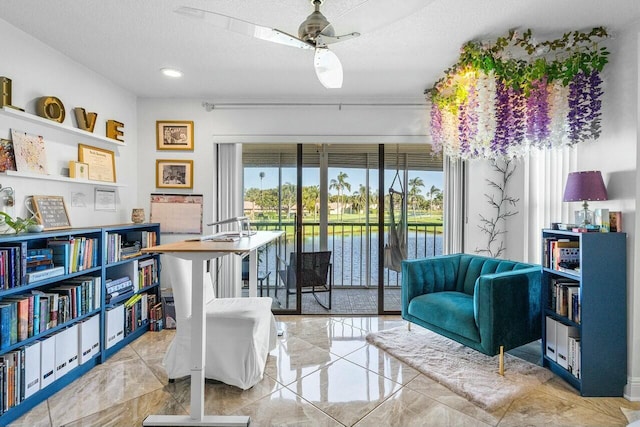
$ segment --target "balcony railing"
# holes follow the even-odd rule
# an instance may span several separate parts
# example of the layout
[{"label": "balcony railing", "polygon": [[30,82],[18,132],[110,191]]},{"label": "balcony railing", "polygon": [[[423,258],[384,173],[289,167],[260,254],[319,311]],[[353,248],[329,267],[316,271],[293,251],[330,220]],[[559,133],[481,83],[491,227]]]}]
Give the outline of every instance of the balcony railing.
[{"label": "balcony railing", "polygon": [[[376,287],[378,283],[378,226],[364,223],[344,222],[330,222],[327,227],[326,249],[332,251],[333,275],[333,286],[338,287]],[[284,235],[280,240],[268,246],[260,252],[258,271],[263,272],[272,271],[271,277],[278,277],[277,270],[283,269],[284,260],[288,261],[290,253],[295,251],[294,231],[296,226],[293,221],[280,223],[270,222],[252,222],[252,226],[259,230],[284,230]],[[441,255],[443,251],[441,223],[409,223],[407,231],[407,257],[413,259]],[[317,251],[321,249],[320,224],[311,222],[303,222],[303,251]],[[401,282],[401,274],[385,268],[384,273],[384,287],[399,287]],[[385,243],[388,237],[387,233],[389,224],[385,224],[384,235]]]}]

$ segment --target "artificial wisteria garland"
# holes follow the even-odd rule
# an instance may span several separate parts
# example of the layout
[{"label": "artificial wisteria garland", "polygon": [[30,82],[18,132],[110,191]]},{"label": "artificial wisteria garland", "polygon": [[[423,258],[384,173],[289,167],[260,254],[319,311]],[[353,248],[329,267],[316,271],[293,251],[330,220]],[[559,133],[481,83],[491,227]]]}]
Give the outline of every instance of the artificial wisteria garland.
[{"label": "artificial wisteria garland", "polygon": [[[598,138],[601,131],[602,81],[600,73],[607,62],[608,51],[596,43],[607,36],[606,30],[599,26],[587,33],[580,32],[566,33],[559,39],[538,43],[534,42],[530,29],[521,35],[512,30],[507,37],[497,39],[493,44],[469,42],[463,46],[459,62],[446,71],[444,77],[427,92],[432,104],[430,119],[433,150],[455,158],[495,158],[520,156],[532,148],[556,148]],[[520,57],[515,55],[519,49]]]}]

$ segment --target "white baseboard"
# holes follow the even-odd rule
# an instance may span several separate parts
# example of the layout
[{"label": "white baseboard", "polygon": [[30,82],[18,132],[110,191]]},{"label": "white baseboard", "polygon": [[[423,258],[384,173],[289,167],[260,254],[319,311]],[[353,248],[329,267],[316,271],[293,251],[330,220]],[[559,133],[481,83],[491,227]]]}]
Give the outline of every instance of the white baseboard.
[{"label": "white baseboard", "polygon": [[640,401],[640,377],[628,377],[627,384],[624,388],[624,398],[630,401]]}]

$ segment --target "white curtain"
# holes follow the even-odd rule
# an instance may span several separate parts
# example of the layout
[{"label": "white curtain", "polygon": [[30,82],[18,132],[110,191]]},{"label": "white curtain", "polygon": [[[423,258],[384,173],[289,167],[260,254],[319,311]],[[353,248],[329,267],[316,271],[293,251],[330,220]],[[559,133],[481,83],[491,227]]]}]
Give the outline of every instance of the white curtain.
[{"label": "white curtain", "polygon": [[[216,164],[217,168],[216,209],[214,222],[243,215],[243,183],[242,144],[216,144]],[[215,279],[216,296],[224,298],[237,297],[241,296],[242,279],[241,274],[241,258],[235,255],[229,255],[217,259],[217,265]],[[214,233],[237,225],[232,224],[228,226],[214,226]]]},{"label": "white curtain", "polygon": [[444,175],[444,243],[443,253],[448,254],[459,253],[464,251],[463,241],[466,216],[465,166],[465,162],[460,159],[455,159],[445,156],[443,163]]},{"label": "white curtain", "polygon": [[577,164],[577,152],[575,148],[566,147],[561,149],[531,151],[524,161],[525,172],[524,177],[524,231],[526,229],[524,247],[524,260],[533,263],[541,263],[541,229],[550,228],[553,221],[562,223],[573,222],[573,215],[570,204],[563,202],[564,187],[568,173],[576,170]]}]

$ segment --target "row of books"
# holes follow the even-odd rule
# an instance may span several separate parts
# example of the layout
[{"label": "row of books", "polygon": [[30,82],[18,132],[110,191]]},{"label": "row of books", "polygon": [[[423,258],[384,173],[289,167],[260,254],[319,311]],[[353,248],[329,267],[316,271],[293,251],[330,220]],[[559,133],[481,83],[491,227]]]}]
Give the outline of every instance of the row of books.
[{"label": "row of books", "polygon": [[141,254],[141,249],[157,245],[157,237],[156,232],[150,231],[140,230],[126,233],[124,236],[118,233],[106,233],[106,250],[105,259],[107,263],[112,263],[136,257]]},{"label": "row of books", "polygon": [[18,405],[38,391],[48,386],[65,375],[78,366],[85,363],[97,355],[100,350],[100,327],[99,316],[95,315],[65,329],[0,356],[0,414]]},{"label": "row of books", "polygon": [[580,252],[579,241],[566,239],[559,239],[550,237],[544,239],[543,245],[544,243],[543,266],[545,267],[563,271],[575,272],[579,270],[580,262]]},{"label": "row of books", "polygon": [[549,308],[553,310],[558,314],[566,317],[570,320],[580,324],[581,317],[581,289],[579,283],[570,279],[560,278],[552,278],[549,285]]},{"label": "row of books", "polygon": [[3,243],[0,247],[0,290],[7,290],[56,276],[69,274],[92,268],[98,265],[98,238],[76,237],[65,239],[51,239],[46,242],[46,247],[40,248],[27,248],[27,242],[11,242]]},{"label": "row of books", "polygon": [[27,246],[26,242],[11,242],[9,243],[3,243],[0,247],[0,289],[12,289],[24,285],[26,282],[27,265],[26,267]]},{"label": "row of books", "polygon": [[580,336],[578,328],[570,326],[556,320],[551,317],[547,316],[545,320],[546,332],[546,344],[545,353],[546,357],[552,360],[562,367],[566,369],[577,378],[580,378],[581,353]]},{"label": "row of books", "polygon": [[[151,317],[151,310],[158,305],[157,304],[156,295],[152,294],[136,294],[127,300],[124,305],[124,311],[125,315],[124,324],[124,337],[136,331],[138,328],[146,325]],[[157,330],[155,325],[153,330]]]},{"label": "row of books", "polygon": [[140,289],[150,286],[158,282],[158,262],[156,258],[149,258],[151,259],[142,260],[138,262],[138,283]]},{"label": "row of books", "polygon": [[100,308],[101,294],[101,276],[79,276],[64,281],[44,291],[34,290],[27,294],[14,295],[0,299],[0,351],[8,348],[31,337],[38,335],[52,328]]},{"label": "row of books", "polygon": [[98,266],[98,239],[81,236],[79,237],[73,237],[65,239],[52,239],[47,242],[47,246],[53,250],[53,260],[55,265],[64,267],[64,274],[68,274],[86,270]]}]

